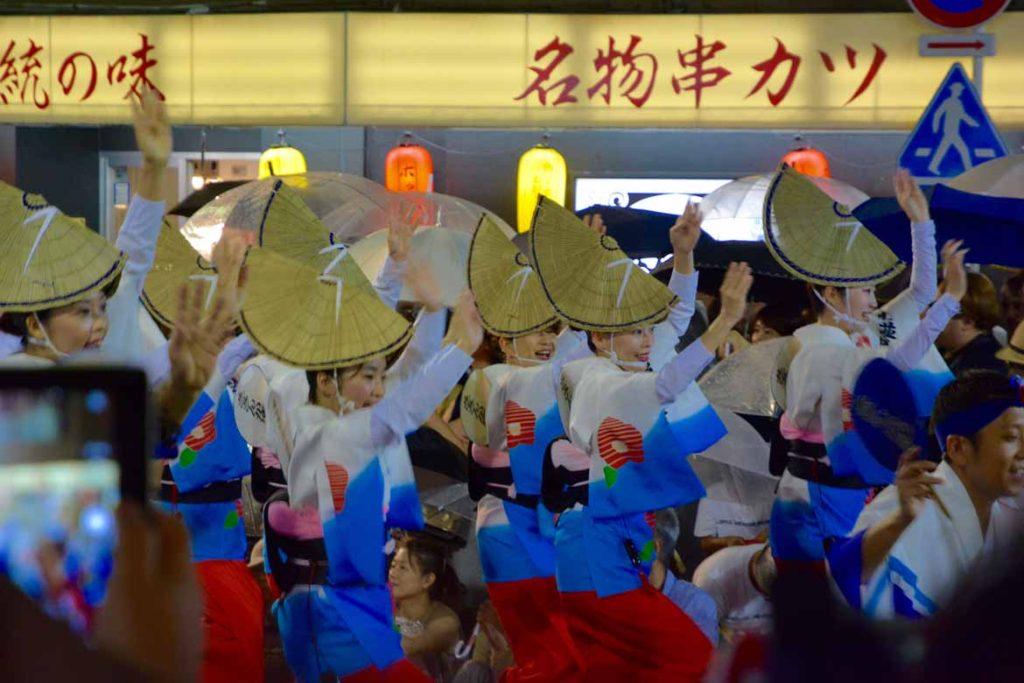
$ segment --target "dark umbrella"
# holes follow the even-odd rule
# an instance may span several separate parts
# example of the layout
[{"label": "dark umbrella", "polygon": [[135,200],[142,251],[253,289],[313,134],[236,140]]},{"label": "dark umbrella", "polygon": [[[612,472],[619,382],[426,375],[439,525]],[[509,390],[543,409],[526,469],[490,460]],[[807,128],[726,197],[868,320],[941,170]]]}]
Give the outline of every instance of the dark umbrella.
[{"label": "dark umbrella", "polygon": [[200,209],[226,191],[250,181],[240,180],[242,181],[225,181],[208,183],[203,188],[188,195],[184,200],[167,212],[168,214],[186,217],[190,217]]},{"label": "dark umbrella", "polygon": [[[927,191],[931,213],[936,225],[936,237],[938,246],[951,239],[964,239],[964,246],[970,249],[967,260],[974,263],[1012,267],[1024,267],[1024,249],[1020,248],[1024,232],[1024,199],[995,197],[963,191],[940,184]],[[894,198],[874,198],[854,208],[854,216],[867,227],[902,260],[911,262],[911,238],[908,219]]]}]

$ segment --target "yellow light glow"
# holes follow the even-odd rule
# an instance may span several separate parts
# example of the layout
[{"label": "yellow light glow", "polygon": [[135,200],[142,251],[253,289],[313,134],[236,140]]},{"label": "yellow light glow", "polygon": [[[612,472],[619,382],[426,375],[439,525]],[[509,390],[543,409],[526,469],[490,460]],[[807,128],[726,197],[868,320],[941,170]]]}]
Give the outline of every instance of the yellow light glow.
[{"label": "yellow light glow", "polygon": [[567,180],[567,167],[563,156],[556,150],[550,147],[539,145],[528,150],[519,159],[517,179],[517,230],[521,233],[529,231],[539,196],[543,195],[564,206],[566,198]]},{"label": "yellow light glow", "polygon": [[287,146],[273,146],[261,154],[259,161],[258,179],[262,179],[267,177],[299,174],[307,172],[306,160],[301,151],[293,147]]}]

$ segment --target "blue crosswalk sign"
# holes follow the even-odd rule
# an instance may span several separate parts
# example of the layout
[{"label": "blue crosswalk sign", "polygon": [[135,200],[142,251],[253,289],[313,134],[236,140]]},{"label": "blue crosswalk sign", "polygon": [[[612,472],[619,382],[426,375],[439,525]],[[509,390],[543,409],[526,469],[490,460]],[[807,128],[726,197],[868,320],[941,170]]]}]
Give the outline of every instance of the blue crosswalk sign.
[{"label": "blue crosswalk sign", "polygon": [[1007,155],[1008,151],[982,104],[979,96],[960,63],[955,63],[947,74],[901,151],[898,164],[921,182],[954,177],[986,161]]}]

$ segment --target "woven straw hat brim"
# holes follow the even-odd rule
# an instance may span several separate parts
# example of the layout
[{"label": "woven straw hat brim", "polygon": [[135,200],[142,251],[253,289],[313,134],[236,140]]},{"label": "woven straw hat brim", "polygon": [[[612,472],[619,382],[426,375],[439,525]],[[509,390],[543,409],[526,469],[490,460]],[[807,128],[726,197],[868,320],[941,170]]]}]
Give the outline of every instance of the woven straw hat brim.
[{"label": "woven straw hat brim", "polygon": [[1017,326],[1012,335],[1007,346],[996,353],[996,357],[1005,362],[1017,365],[1024,365],[1024,322]]},{"label": "woven straw hat brim", "polygon": [[43,198],[0,183],[0,310],[11,312],[31,312],[72,304],[109,285],[117,279],[127,258],[102,237],[80,222],[66,216]]},{"label": "woven straw hat brim", "polygon": [[209,292],[215,281],[216,273],[211,264],[207,263],[182,235],[174,221],[170,219],[165,219],[158,238],[156,253],[153,266],[146,278],[142,296],[144,306],[156,320],[166,327],[173,327],[177,312],[177,302],[178,290],[181,285],[191,280],[203,282],[204,297],[208,298]]},{"label": "woven straw hat brim", "polygon": [[359,364],[394,352],[407,342],[411,334],[411,324],[382,302],[352,258],[346,254],[329,271],[324,261],[301,263],[265,249],[250,249],[246,259],[249,275],[246,297],[241,309],[241,325],[259,351],[290,365],[310,370],[326,370]]},{"label": "woven straw hat brim", "polygon": [[573,213],[542,196],[536,210],[530,235],[531,257],[546,295],[558,314],[571,325],[584,330],[618,332],[656,324],[666,318],[670,307],[677,299],[668,288],[634,264],[610,236],[600,237],[588,228]]},{"label": "woven straw hat brim", "polygon": [[481,218],[470,244],[467,272],[469,287],[473,294],[485,328],[491,334],[501,337],[517,337],[550,327],[557,322],[556,312],[547,298],[537,275],[525,256],[506,236],[493,220],[484,214]]},{"label": "woven straw hat brim", "polygon": [[852,209],[836,201],[803,175],[784,165],[772,180],[765,197],[763,226],[765,242],[771,254],[782,267],[800,279],[814,284],[844,287],[873,286],[889,280],[901,272],[905,266],[893,252],[852,215]]},{"label": "woven straw hat brim", "polygon": [[287,257],[303,262],[317,256],[321,250],[333,244],[332,235],[303,200],[300,193],[280,179],[274,186],[266,202],[258,232],[259,245]]}]

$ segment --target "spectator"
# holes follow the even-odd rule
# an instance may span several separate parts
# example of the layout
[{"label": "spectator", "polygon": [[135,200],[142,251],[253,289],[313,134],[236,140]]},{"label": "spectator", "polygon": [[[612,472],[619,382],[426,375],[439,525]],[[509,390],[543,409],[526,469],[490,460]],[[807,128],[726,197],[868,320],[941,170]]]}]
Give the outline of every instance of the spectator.
[{"label": "spectator", "polygon": [[655,545],[656,555],[649,574],[650,585],[665,594],[675,605],[689,616],[714,646],[718,644],[718,619],[716,605],[713,598],[704,591],[678,577],[682,572],[675,550],[680,530],[679,520],[673,509],[664,509],[655,513]]},{"label": "spectator", "polygon": [[986,276],[979,273],[967,273],[968,290],[961,302],[961,311],[947,325],[935,342],[943,353],[951,371],[958,377],[971,370],[990,370],[1005,372],[1006,365],[995,356],[1002,349],[992,333],[992,328],[1000,323],[1001,315],[1000,306],[994,285]]},{"label": "spectator", "polygon": [[460,623],[457,611],[463,587],[451,564],[451,550],[440,542],[421,534],[410,533],[404,536],[399,542],[389,570],[388,579],[395,604],[395,620],[402,637],[400,642],[406,656],[436,682],[446,680],[454,672],[453,650],[460,638]]},{"label": "spectator", "polygon": [[1000,301],[1003,311],[1003,328],[1009,331],[1014,330],[1024,319],[1024,270],[1019,270],[1005,281],[1000,291]]},{"label": "spectator", "polygon": [[750,334],[750,341],[754,344],[782,337],[791,336],[803,323],[800,313],[788,310],[784,305],[772,304],[764,307],[755,315]]}]

